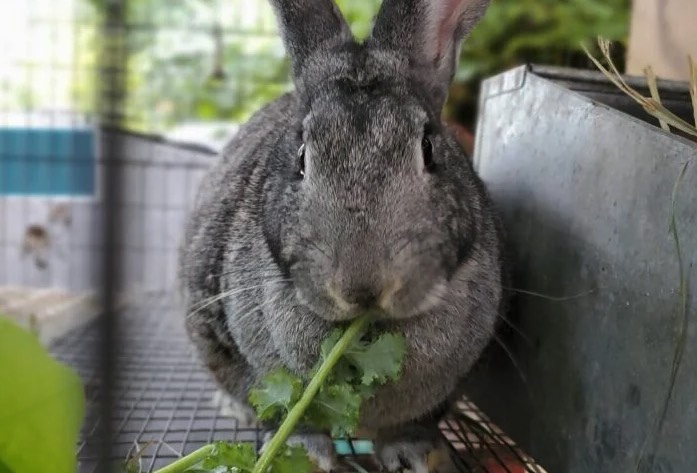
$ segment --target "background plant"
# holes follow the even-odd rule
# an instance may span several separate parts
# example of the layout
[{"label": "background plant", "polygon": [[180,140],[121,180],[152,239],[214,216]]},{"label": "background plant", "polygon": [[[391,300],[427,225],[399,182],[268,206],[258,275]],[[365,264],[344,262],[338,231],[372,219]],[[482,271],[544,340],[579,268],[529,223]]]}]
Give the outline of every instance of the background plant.
[{"label": "background plant", "polygon": [[[144,132],[164,132],[181,123],[195,121],[220,121],[242,123],[262,105],[290,89],[289,68],[268,0],[127,0],[123,40],[127,57],[120,66],[125,77],[126,90],[122,126]],[[522,63],[592,67],[580,47],[582,42],[592,46],[597,35],[615,43],[613,55],[616,64],[623,65],[623,49],[629,30],[630,0],[493,0],[488,13],[464,44],[446,115],[470,126],[474,121],[478,88],[482,79]],[[75,47],[75,71],[80,71],[71,87],[74,105],[82,112],[93,113],[100,82],[98,63],[101,14],[104,10],[105,0],[75,0],[78,10]],[[15,108],[43,108],[42,97],[52,97],[51,77],[35,77],[31,84],[47,84],[45,93],[39,93],[36,85],[29,91],[21,74],[12,81],[0,84],[7,91],[7,103]],[[363,38],[369,33],[381,0],[336,0],[356,35]]]},{"label": "background plant", "polygon": [[493,0],[486,15],[463,45],[459,63],[447,113],[459,121],[469,125],[474,122],[478,89],[482,79],[520,64],[529,63],[586,68],[593,67],[584,52],[581,44],[587,44],[593,49],[596,37],[601,36],[613,41],[616,47],[613,53],[616,64],[624,65],[624,49],[628,38],[631,0]]}]

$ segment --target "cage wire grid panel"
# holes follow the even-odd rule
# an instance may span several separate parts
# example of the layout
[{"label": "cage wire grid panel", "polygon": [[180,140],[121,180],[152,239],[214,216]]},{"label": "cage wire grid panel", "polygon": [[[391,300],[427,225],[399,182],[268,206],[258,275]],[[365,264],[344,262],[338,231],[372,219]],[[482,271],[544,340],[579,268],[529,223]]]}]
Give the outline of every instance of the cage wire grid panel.
[{"label": "cage wire grid panel", "polygon": [[[112,164],[119,167],[123,180],[117,203],[121,217],[116,239],[119,272],[122,276],[117,323],[115,354],[114,407],[110,417],[112,429],[113,460],[117,466],[130,461],[136,471],[151,472],[212,441],[250,441],[259,448],[263,432],[253,427],[244,427],[225,415],[217,401],[217,390],[210,375],[200,363],[183,329],[184,316],[174,289],[176,260],[186,217],[197,190],[214,157],[210,151],[168,142],[149,136],[113,130],[100,130],[99,135],[100,148],[119,151]],[[501,472],[542,471],[526,456],[471,403],[463,399],[458,407],[463,416],[447,419],[441,426],[460,471]],[[53,345],[52,351],[58,358],[75,367],[83,378],[88,402],[88,411],[78,448],[81,473],[104,471],[104,466],[99,464],[99,405],[102,382],[97,364],[100,342],[98,324],[94,323],[77,328]],[[363,456],[354,460],[373,466],[369,458]],[[103,213],[105,209],[97,205],[95,213]]]},{"label": "cage wire grid panel", "polygon": [[[180,12],[163,0],[102,2],[111,10],[98,13],[92,0],[37,0],[14,3],[15,10],[0,27],[0,154],[0,285],[60,290],[79,294],[97,292],[102,284],[105,232],[105,165],[118,172],[121,184],[114,203],[122,221],[114,241],[123,297],[117,315],[114,405],[109,424],[113,427],[113,462],[134,461],[135,471],[150,472],[213,440],[260,442],[261,434],[257,428],[241,427],[215,405],[216,388],[186,338],[173,293],[177,251],[185,218],[201,179],[212,158],[212,152],[134,133],[160,131],[195,110],[202,113],[217,105],[225,115],[241,117],[260,104],[244,100],[251,95],[272,96],[287,88],[288,64],[278,59],[284,54],[265,5],[258,15],[240,16],[241,4],[234,1],[202,2],[187,0]],[[56,341],[51,348],[56,357],[75,368],[83,379],[88,408],[77,450],[81,473],[105,471],[98,462],[101,424],[99,405],[105,384],[98,362],[102,342],[97,322],[86,322]],[[469,402],[459,405],[469,421],[464,424],[449,420],[442,428],[459,460],[460,471],[537,471],[535,466]],[[186,71],[171,69],[185,56],[193,62]],[[181,92],[182,83],[198,86],[195,97]],[[259,75],[242,66],[267,61]],[[255,43],[254,55],[240,53],[240,44]],[[98,127],[98,122],[126,127],[130,132]],[[178,38],[187,47],[177,52],[171,43]],[[202,78],[216,86],[204,89]]]},{"label": "cage wire grid panel", "polygon": [[[124,302],[118,318],[118,347],[116,359],[115,404],[112,414],[114,466],[122,467],[130,463],[132,471],[151,472],[213,441],[241,441],[261,445],[263,432],[253,426],[242,426],[235,420],[224,415],[218,400],[218,389],[199,361],[183,329],[183,319],[175,303],[175,295],[167,293],[149,293]],[[464,399],[458,405],[458,410],[468,419],[465,423],[448,417],[441,425],[441,430],[448,441],[455,464],[460,472],[504,472],[543,471],[522,452],[471,403]],[[97,406],[100,390],[100,378],[95,365],[95,345],[99,343],[98,326],[93,323],[75,330],[54,344],[52,351],[57,358],[75,367],[84,380],[88,404],[88,413],[84,424],[78,449],[80,473],[103,471],[104,465],[99,463],[98,450],[100,440],[96,434],[100,422]],[[375,464],[367,456],[346,457],[375,472]],[[343,464],[345,472],[357,471],[348,464]]]}]

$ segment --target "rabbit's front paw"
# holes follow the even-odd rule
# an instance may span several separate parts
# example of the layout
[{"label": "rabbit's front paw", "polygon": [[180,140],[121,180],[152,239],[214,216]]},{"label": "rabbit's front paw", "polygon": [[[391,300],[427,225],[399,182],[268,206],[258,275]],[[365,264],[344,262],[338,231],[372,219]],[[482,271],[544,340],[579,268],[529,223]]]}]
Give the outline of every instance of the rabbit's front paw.
[{"label": "rabbit's front paw", "polygon": [[[337,460],[333,442],[329,435],[318,433],[297,433],[290,436],[286,443],[292,446],[303,446],[307,452],[309,457],[317,466],[322,471],[328,473],[334,471],[337,467]],[[272,437],[273,433],[268,433],[265,437],[262,452]]]},{"label": "rabbit's front paw", "polygon": [[247,405],[237,400],[222,390],[218,389],[214,394],[212,402],[214,407],[218,409],[221,415],[237,420],[240,424],[239,427],[250,427],[254,425],[257,419],[254,411]]},{"label": "rabbit's front paw", "polygon": [[384,442],[376,441],[376,454],[384,470],[392,473],[396,472],[409,473],[449,473],[454,471],[447,451],[439,439],[431,439],[403,438],[399,439],[392,439]]}]

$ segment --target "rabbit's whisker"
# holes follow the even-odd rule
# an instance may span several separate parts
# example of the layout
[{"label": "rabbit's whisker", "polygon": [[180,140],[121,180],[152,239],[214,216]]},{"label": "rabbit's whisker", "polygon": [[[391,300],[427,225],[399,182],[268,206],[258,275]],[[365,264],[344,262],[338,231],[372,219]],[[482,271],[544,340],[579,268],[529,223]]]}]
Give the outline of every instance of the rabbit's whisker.
[{"label": "rabbit's whisker", "polygon": [[209,306],[226,298],[246,292],[266,287],[273,284],[279,284],[289,282],[289,279],[281,279],[283,280],[269,281],[265,283],[241,288],[237,287],[231,289],[220,293],[199,303],[198,306],[193,308],[193,311],[186,315],[188,318],[198,313]]},{"label": "rabbit's whisker", "polygon": [[532,342],[530,338],[517,326],[508,318],[502,314],[498,314],[497,317],[502,320],[505,324],[520,336],[528,345],[532,346]]},{"label": "rabbit's whisker", "polygon": [[510,349],[508,348],[498,335],[494,334],[493,338],[499,345],[504,351],[523,382],[527,387],[528,385],[527,378],[521,368]]},{"label": "rabbit's whisker", "polygon": [[[275,302],[272,298],[268,300],[258,304],[250,303],[252,304],[247,304],[241,308],[236,312],[236,317],[239,318],[242,316],[245,316],[257,311]],[[264,341],[261,340],[263,332],[260,331],[255,334],[255,340],[258,339],[262,342]]]}]

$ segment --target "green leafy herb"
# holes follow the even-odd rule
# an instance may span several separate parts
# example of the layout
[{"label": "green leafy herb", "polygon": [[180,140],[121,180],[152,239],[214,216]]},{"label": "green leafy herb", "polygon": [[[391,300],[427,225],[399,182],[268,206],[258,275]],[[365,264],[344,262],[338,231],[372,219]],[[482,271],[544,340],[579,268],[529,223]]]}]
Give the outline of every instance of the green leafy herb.
[{"label": "green leafy herb", "polygon": [[78,470],[75,449],[84,413],[84,394],[80,379],[75,372],[52,358],[41,345],[35,336],[8,319],[0,316],[0,416],[0,471],[29,473],[40,472],[73,473]]},{"label": "green leafy herb", "polygon": [[332,371],[336,364],[341,360],[342,356],[349,347],[363,336],[370,320],[370,315],[366,314],[353,320],[346,330],[322,360],[318,368],[314,370],[312,378],[307,385],[302,395],[298,401],[291,409],[276,433],[267,446],[254,468],[253,473],[267,473],[275,456],[284,446],[286,441],[301,420],[317,394],[331,376]]},{"label": "green leafy herb", "polygon": [[325,339],[320,346],[320,359],[319,363],[317,367],[324,361],[328,358],[332,350],[341,338],[344,332],[340,329],[334,329]]},{"label": "green leafy herb", "polygon": [[326,386],[320,390],[305,414],[304,422],[322,430],[330,430],[335,437],[340,437],[352,434],[359,420],[359,411],[362,397],[355,387],[348,384]]},{"label": "green leafy herb", "polygon": [[[403,358],[406,352],[406,342],[401,335],[389,333],[381,334],[375,341],[357,340],[349,346],[333,370],[332,379],[339,383],[348,382],[355,385],[360,384],[371,386],[378,384],[383,384],[389,380],[395,380],[399,377]],[[327,358],[328,354],[341,336],[341,330],[334,330],[321,346],[320,355],[320,364]],[[357,373],[361,375],[360,379],[356,378]]]},{"label": "green leafy herb", "polygon": [[[207,450],[200,450],[191,455],[200,453],[199,458],[196,458],[196,463],[184,469],[180,468],[170,469],[174,464],[158,471],[194,473],[251,473],[258,459],[254,446],[250,443],[231,443],[219,442],[208,446]],[[272,461],[269,472],[278,473],[311,473],[316,469],[302,446],[285,446]]]},{"label": "green leafy herb", "polygon": [[218,442],[204,460],[200,463],[185,471],[194,473],[247,473],[251,471],[257,459],[257,456],[253,445],[248,443],[237,443],[231,444],[222,442]]},{"label": "green leafy herb", "polygon": [[256,410],[258,417],[262,420],[270,420],[280,418],[280,416],[287,413],[290,408],[296,403],[302,394],[303,386],[302,380],[284,368],[279,368],[266,376],[262,381],[261,386],[250,393],[250,401]]},{"label": "green leafy herb", "polygon": [[[327,382],[308,409],[303,421],[316,428],[324,430],[329,429],[335,437],[352,434],[359,421],[359,413],[361,402],[373,395],[377,386],[391,380],[397,380],[401,370],[402,360],[406,351],[406,344],[403,337],[395,334],[383,334],[372,342],[356,339],[346,350],[335,366]],[[314,372],[318,371],[343,333],[336,329],[322,344],[320,352],[320,360]]]},{"label": "green leafy herb", "polygon": [[249,399],[261,420],[283,420],[274,436],[258,458],[251,444],[232,444],[220,443],[208,445],[160,470],[156,473],[194,472],[199,473],[313,473],[314,467],[303,447],[291,447],[286,444],[288,438],[300,423],[324,430],[330,430],[334,436],[344,436],[352,433],[358,425],[362,401],[372,396],[379,385],[399,377],[406,348],[406,343],[402,336],[394,334],[382,334],[374,340],[362,340],[370,321],[370,315],[365,315],[354,320],[345,331],[334,330],[321,345],[319,361],[311,373],[311,379],[307,382],[283,367],[266,375],[257,388],[251,391]]},{"label": "green leafy herb", "polygon": [[365,385],[373,385],[374,383],[383,384],[389,380],[397,380],[400,374],[402,360],[406,351],[406,344],[404,338],[395,334],[388,333],[382,335],[373,342],[369,343],[360,341],[351,346],[347,351],[345,355],[362,373],[361,383]]},{"label": "green leafy herb", "polygon": [[308,456],[304,448],[300,446],[286,446],[282,452],[274,458],[271,469],[273,473],[312,473],[315,469],[314,465]]},{"label": "green leafy herb", "polygon": [[[336,363],[328,379],[327,384],[344,384],[346,383],[354,385],[358,382],[356,375],[358,374],[356,366],[349,361],[346,356],[342,356]],[[328,357],[332,349],[341,337],[343,332],[341,329],[334,329],[322,343],[320,349],[320,358],[311,373],[311,377],[317,372]],[[351,350],[358,341],[355,341],[347,350]]]}]

